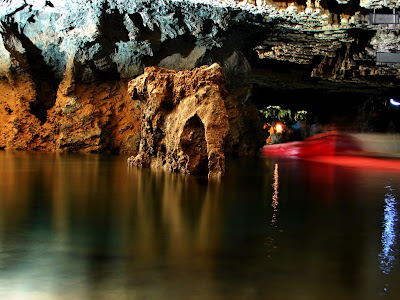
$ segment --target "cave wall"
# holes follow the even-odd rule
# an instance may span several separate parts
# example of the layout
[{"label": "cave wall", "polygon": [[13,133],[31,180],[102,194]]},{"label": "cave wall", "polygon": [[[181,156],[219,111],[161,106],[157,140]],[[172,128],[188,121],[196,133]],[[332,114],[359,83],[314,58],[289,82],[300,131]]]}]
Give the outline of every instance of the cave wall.
[{"label": "cave wall", "polygon": [[[379,1],[311,0],[294,2],[266,0],[249,1],[171,0],[99,0],[95,1],[61,0],[40,1],[26,0],[7,0],[0,2],[0,149],[13,149],[102,152],[107,151],[128,153],[138,151],[141,122],[138,102],[129,97],[126,85],[130,79],[143,74],[145,67],[158,66],[178,71],[187,70],[217,62],[221,65],[225,74],[227,92],[226,107],[230,125],[224,148],[228,153],[255,154],[263,139],[258,112],[252,102],[252,86],[256,83],[276,89],[300,86],[315,87],[328,89],[345,87],[362,90],[368,87],[395,89],[399,86],[399,68],[394,65],[375,65],[375,50],[394,51],[399,49],[398,28],[378,28],[368,24],[368,14],[371,8],[379,8],[384,4],[389,8],[398,5],[395,1]],[[292,77],[271,71],[269,62],[283,62],[277,67],[290,70],[299,65],[306,66],[299,82],[295,82]],[[265,96],[265,105],[271,101]]]},{"label": "cave wall", "polygon": [[[390,51],[399,50],[399,29],[393,26],[384,28],[369,25],[368,16],[372,8],[400,6],[397,1],[300,0],[296,1],[250,0],[241,1],[179,0],[101,0],[84,2],[75,0],[60,1],[7,0],[0,2],[0,76],[9,76],[20,70],[31,75],[41,106],[45,106],[44,110],[54,104],[54,100],[44,103],[40,92],[51,93],[53,98],[65,72],[73,70],[76,79],[85,82],[92,82],[96,80],[130,78],[142,74],[145,67],[155,65],[176,70],[184,70],[215,62],[220,63],[236,51],[243,52],[248,60],[254,51],[260,59],[287,61],[297,64],[311,64],[314,70],[309,75],[333,80],[365,82],[373,85],[375,77],[392,75],[390,79],[386,78],[387,84],[395,82],[398,75],[398,68],[393,66],[377,67],[374,62],[376,49]],[[257,62],[251,62],[252,66],[257,66]]]},{"label": "cave wall", "polygon": [[139,132],[140,128],[139,110],[136,103],[127,95],[127,81],[109,82],[92,85],[76,83],[72,89],[69,82],[61,82],[56,102],[47,112],[47,119],[44,124],[33,114],[26,97],[35,93],[31,90],[19,87],[17,91],[3,78],[0,82],[0,89],[3,94],[0,98],[0,116],[1,120],[0,135],[0,149],[31,150],[70,152],[74,151],[100,153],[98,152],[131,153],[138,149],[140,136]]}]

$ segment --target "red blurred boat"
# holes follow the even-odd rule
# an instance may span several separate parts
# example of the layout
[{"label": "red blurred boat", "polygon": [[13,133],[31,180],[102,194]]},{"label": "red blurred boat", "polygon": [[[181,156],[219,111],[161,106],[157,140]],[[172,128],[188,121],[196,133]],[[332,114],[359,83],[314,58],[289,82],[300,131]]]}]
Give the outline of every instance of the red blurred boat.
[{"label": "red blurred boat", "polygon": [[333,131],[309,137],[303,141],[296,141],[277,144],[270,145],[266,145],[262,148],[261,153],[262,156],[284,156],[304,158],[316,156],[335,155],[356,155],[362,151],[357,140],[350,135],[335,131]]},{"label": "red blurred boat", "polygon": [[[303,141],[298,141],[269,145],[264,146],[261,150],[261,155],[265,157],[277,156],[298,158],[306,161],[338,165],[350,167],[363,168],[372,168],[378,170],[390,170],[400,172],[400,160],[396,157],[384,156],[386,157],[377,157],[372,153],[364,152],[359,141],[351,135],[334,131],[321,134],[308,138]],[[336,157],[340,154],[340,158]]]}]

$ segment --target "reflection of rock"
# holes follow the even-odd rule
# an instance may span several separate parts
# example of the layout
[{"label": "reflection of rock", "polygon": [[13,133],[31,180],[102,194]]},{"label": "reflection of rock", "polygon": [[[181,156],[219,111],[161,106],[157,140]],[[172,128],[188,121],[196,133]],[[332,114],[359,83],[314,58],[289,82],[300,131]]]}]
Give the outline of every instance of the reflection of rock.
[{"label": "reflection of rock", "polygon": [[229,130],[229,123],[224,99],[228,96],[224,86],[225,79],[221,67],[217,64],[197,68],[192,71],[184,71],[178,72],[157,67],[146,68],[145,73],[129,83],[128,91],[134,99],[139,99],[142,103],[142,126],[139,153],[136,157],[132,157],[130,161],[133,165],[162,168],[166,170],[177,171],[185,173],[208,173],[208,177],[222,177],[225,171],[225,159],[223,151],[223,142]]}]

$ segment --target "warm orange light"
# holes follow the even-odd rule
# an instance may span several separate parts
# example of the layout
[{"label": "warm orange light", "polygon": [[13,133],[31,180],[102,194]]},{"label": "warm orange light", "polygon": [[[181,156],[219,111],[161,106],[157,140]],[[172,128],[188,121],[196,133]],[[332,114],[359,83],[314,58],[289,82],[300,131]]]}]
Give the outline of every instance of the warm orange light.
[{"label": "warm orange light", "polygon": [[275,129],[277,133],[282,133],[283,132],[283,128],[282,124],[277,124]]}]

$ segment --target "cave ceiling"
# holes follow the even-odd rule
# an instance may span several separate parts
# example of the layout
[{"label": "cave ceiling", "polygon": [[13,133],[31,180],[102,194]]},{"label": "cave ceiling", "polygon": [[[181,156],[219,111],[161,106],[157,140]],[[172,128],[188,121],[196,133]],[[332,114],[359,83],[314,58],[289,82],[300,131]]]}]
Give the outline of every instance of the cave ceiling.
[{"label": "cave ceiling", "polygon": [[92,82],[101,79],[129,79],[143,73],[145,67],[156,65],[177,70],[184,70],[215,62],[226,62],[235,53],[241,53],[251,65],[253,83],[261,87],[285,90],[306,89],[327,89],[373,93],[391,89],[396,90],[399,84],[399,64],[376,64],[376,52],[400,52],[399,25],[370,25],[369,14],[375,9],[389,14],[400,5],[400,1],[356,0],[309,0],[287,1],[263,0],[228,1],[208,0],[100,0],[96,1],[62,0],[1,0],[0,6],[0,74],[4,77],[19,71],[40,75],[42,68],[48,70],[44,80],[60,81],[66,73],[73,73],[77,80]]}]

